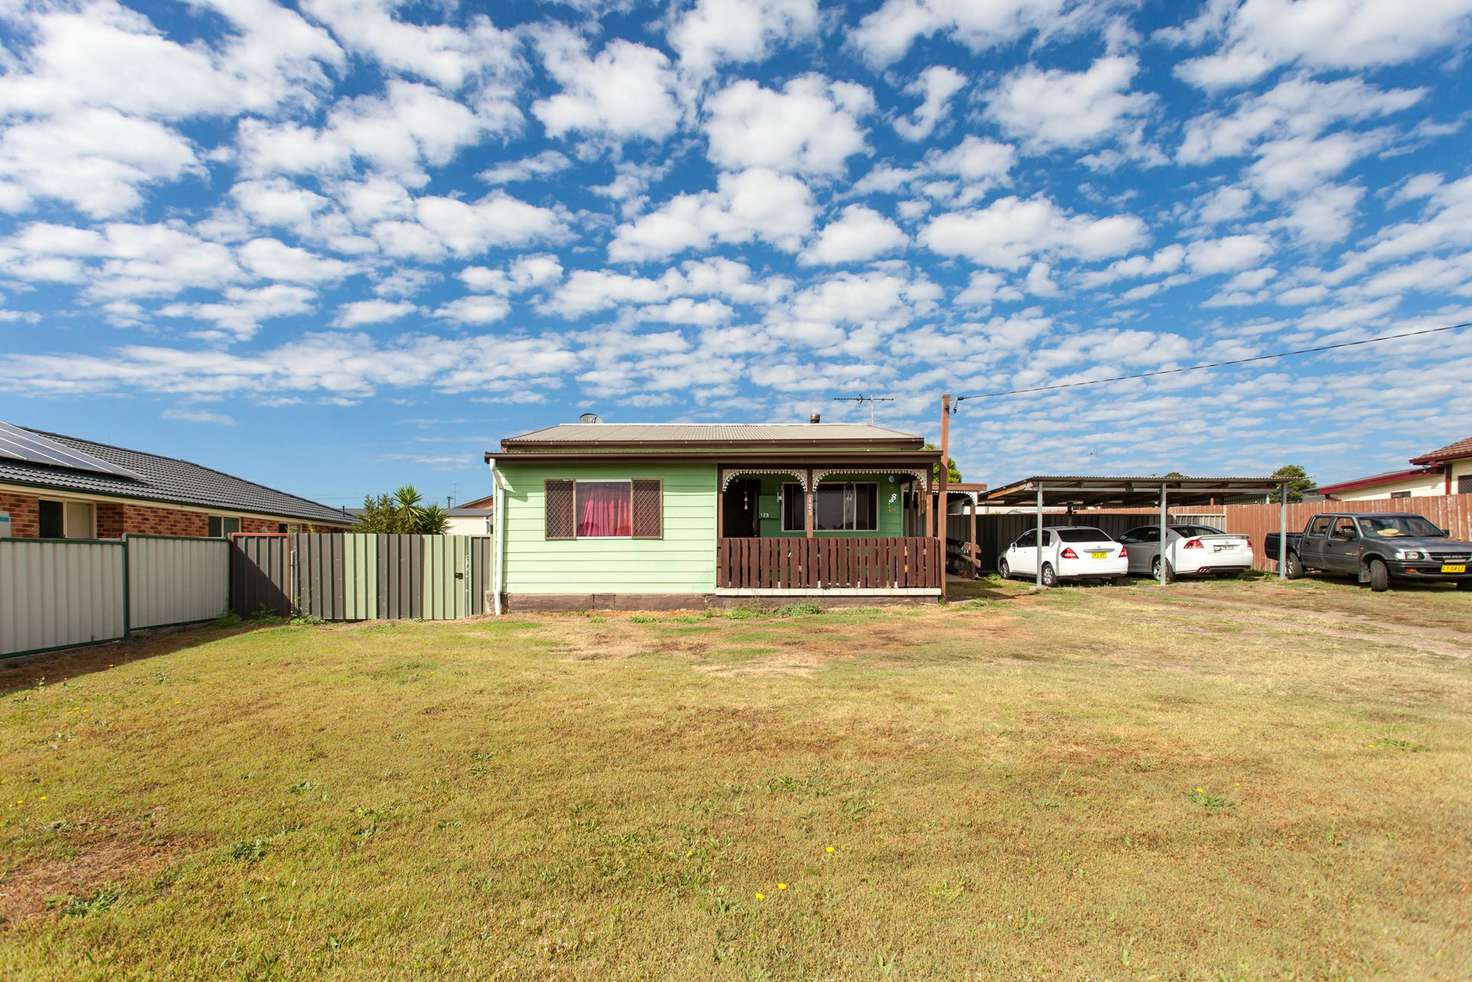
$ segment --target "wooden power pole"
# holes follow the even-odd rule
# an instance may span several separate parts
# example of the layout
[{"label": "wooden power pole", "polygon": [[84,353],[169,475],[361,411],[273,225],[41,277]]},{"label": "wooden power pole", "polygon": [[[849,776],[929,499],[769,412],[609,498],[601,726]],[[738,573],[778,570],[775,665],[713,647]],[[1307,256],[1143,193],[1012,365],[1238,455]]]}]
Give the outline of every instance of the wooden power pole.
[{"label": "wooden power pole", "polygon": [[942,394],[941,404],[940,453],[938,495],[938,512],[936,521],[940,550],[941,574],[941,597],[946,597],[948,531],[949,425],[951,398],[950,393]]}]

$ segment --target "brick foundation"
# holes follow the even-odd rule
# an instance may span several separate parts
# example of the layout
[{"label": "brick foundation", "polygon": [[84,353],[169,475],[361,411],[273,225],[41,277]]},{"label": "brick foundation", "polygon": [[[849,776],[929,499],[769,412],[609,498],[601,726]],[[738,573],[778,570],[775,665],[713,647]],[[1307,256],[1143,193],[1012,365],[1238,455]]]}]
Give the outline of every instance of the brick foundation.
[{"label": "brick foundation", "polygon": [[11,536],[19,538],[36,538],[39,534],[39,498],[5,492],[0,492],[0,511],[8,512],[11,522]]}]

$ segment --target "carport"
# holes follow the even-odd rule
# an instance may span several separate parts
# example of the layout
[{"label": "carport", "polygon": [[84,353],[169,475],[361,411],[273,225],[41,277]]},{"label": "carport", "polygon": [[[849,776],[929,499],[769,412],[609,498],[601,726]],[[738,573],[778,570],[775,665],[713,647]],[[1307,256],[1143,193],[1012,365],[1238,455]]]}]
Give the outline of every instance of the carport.
[{"label": "carport", "polygon": [[[1041,548],[1045,505],[1066,506],[1070,515],[1079,508],[1158,506],[1162,550],[1165,544],[1169,505],[1190,507],[1224,503],[1234,498],[1271,496],[1276,491],[1280,502],[1279,577],[1286,577],[1287,511],[1288,481],[1275,478],[1057,476],[1038,475],[997,488],[980,497],[979,505],[1018,508],[1030,504],[1036,508],[1036,540],[1037,544],[1036,583],[1041,588],[1042,576]],[[1160,583],[1166,582],[1166,564],[1161,562]]]}]

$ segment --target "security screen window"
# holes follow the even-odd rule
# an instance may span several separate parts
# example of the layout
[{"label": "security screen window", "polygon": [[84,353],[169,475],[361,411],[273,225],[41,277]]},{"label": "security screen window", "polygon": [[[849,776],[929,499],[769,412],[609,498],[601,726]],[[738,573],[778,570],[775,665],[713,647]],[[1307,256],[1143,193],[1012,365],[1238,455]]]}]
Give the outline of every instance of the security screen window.
[{"label": "security screen window", "polygon": [[877,531],[877,508],[878,494],[877,483],[864,483],[820,484],[814,497],[814,528],[818,531]]},{"label": "security screen window", "polygon": [[40,500],[39,505],[39,538],[64,538],[64,513],[63,504],[58,501]]}]

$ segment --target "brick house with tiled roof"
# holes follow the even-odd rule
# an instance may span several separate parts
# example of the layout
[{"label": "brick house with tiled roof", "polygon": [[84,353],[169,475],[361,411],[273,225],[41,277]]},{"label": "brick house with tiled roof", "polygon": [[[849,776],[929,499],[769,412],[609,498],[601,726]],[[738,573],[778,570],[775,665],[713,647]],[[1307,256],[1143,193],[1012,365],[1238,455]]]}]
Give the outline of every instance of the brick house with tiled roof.
[{"label": "brick house with tiled roof", "polygon": [[1315,491],[1332,500],[1357,500],[1422,497],[1456,494],[1472,494],[1472,437],[1468,437],[1409,459],[1414,467],[1319,487]]},{"label": "brick house with tiled roof", "polygon": [[187,461],[53,433],[0,423],[0,533],[23,538],[120,538],[124,533],[206,537],[241,532],[273,532],[293,530],[337,530],[349,528],[353,521],[344,511]]}]

